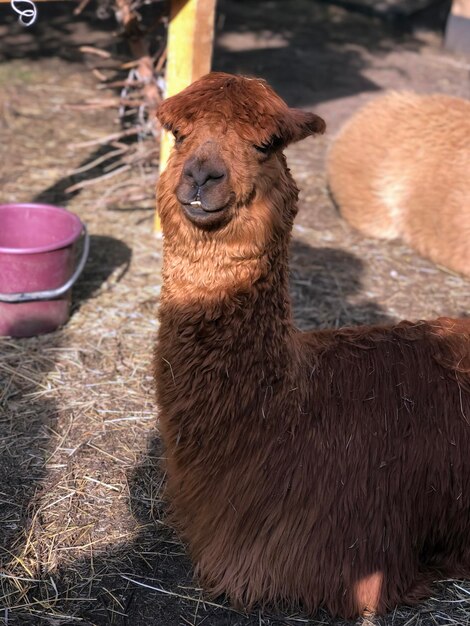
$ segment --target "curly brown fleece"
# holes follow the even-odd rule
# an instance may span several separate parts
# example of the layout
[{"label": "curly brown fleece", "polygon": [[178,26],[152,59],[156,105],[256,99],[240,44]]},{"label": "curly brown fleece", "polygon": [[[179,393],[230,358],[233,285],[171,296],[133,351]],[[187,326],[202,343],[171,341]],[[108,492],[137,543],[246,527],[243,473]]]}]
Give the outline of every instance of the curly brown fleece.
[{"label": "curly brown fleece", "polygon": [[[429,595],[431,582],[439,577],[470,575],[470,321],[444,319],[382,327],[366,327],[303,333],[293,327],[288,289],[288,247],[297,206],[297,188],[282,153],[282,146],[324,129],[324,124],[314,114],[291,110],[263,81],[212,73],[162,104],[159,119],[180,137],[158,187],[158,203],[164,234],[164,260],[159,337],[155,355],[155,372],[162,438],[165,442],[169,497],[174,521],[186,542],[202,585],[211,595],[226,594],[237,606],[269,605],[299,607],[311,614],[321,605],[335,615],[351,618],[367,610],[382,613],[401,603],[413,603]],[[203,228],[191,223],[176,197],[185,163],[208,140],[213,156],[229,164],[230,203],[220,227]],[[253,147],[269,142],[268,151]]]}]

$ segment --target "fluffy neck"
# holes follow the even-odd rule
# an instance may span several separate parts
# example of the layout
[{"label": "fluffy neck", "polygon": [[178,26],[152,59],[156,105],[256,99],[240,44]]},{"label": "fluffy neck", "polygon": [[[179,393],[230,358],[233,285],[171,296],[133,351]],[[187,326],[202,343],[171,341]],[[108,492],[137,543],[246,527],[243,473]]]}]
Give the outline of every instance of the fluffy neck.
[{"label": "fluffy neck", "polygon": [[201,447],[217,438],[211,454],[225,454],[227,428],[249,428],[254,419],[264,422],[278,392],[287,385],[295,386],[297,352],[294,337],[296,332],[292,323],[290,299],[288,293],[288,251],[292,222],[296,211],[298,190],[283,160],[276,180],[258,181],[258,194],[221,233],[198,233],[184,221],[178,220],[179,207],[171,205],[172,195],[165,180],[160,183],[159,201],[165,237],[164,242],[163,284],[159,311],[160,327],[154,364],[162,435],[168,449],[168,459],[177,460],[181,454],[199,457]]},{"label": "fluffy neck", "polygon": [[272,363],[279,365],[279,352],[292,330],[291,309],[288,288],[287,242],[279,243],[270,249],[243,256],[215,241],[200,241],[197,245],[183,249],[173,246],[171,240],[164,243],[163,287],[160,308],[160,345],[183,358],[183,353],[195,364],[219,358],[221,367],[245,367],[248,361]]},{"label": "fluffy neck", "polygon": [[[292,194],[282,201],[293,203],[288,211],[274,191],[274,199],[253,200],[259,204],[250,207],[249,215],[257,217],[252,226],[252,235],[241,242],[235,230],[219,237],[202,234],[189,240],[187,230],[170,229],[165,233],[164,248],[163,285],[160,309],[160,328],[156,361],[159,403],[170,410],[175,399],[186,393],[193,414],[199,409],[204,411],[211,397],[226,384],[238,384],[242,371],[245,388],[239,391],[247,397],[259,395],[260,386],[270,386],[283,377],[291,348],[291,338],[294,331],[288,289],[288,252],[290,225],[294,212],[297,190],[293,186]],[[274,219],[285,220],[283,229],[272,228]],[[244,234],[250,231],[244,223]],[[249,380],[252,390],[245,385]],[[273,232],[286,234],[274,236]]]}]

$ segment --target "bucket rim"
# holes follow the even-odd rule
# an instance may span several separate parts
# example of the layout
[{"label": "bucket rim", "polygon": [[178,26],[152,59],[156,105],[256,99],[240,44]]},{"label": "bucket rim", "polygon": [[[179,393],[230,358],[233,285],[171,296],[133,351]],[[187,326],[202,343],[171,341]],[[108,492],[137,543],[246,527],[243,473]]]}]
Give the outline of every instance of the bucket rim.
[{"label": "bucket rim", "polygon": [[60,240],[38,246],[22,247],[14,247],[0,246],[0,254],[34,254],[52,251],[67,247],[77,241],[83,230],[84,225],[77,215],[62,207],[54,205],[39,203],[4,203],[0,205],[0,219],[2,210],[14,208],[19,210],[24,209],[31,209],[55,213],[65,214],[71,219],[72,231],[70,235]]}]

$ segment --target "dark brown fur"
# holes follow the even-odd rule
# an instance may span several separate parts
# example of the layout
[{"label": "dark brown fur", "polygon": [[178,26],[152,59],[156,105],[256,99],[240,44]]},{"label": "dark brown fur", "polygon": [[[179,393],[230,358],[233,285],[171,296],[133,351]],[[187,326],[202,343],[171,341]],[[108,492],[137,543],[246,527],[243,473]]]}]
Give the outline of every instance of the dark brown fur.
[{"label": "dark brown fur", "polygon": [[[401,603],[413,603],[429,595],[431,582],[441,576],[470,576],[470,321],[443,319],[426,322],[303,333],[293,327],[288,290],[288,248],[298,193],[280,148],[324,127],[313,114],[290,110],[264,82],[212,73],[162,105],[159,118],[169,127],[184,128],[185,138],[174,150],[159,185],[158,202],[165,238],[159,339],[154,362],[162,437],[166,446],[169,496],[175,521],[188,546],[202,584],[212,595],[226,593],[236,605],[300,606],[310,614],[322,605],[335,615],[353,617],[367,610],[382,613]],[[211,195],[195,217],[176,198],[184,182],[183,165],[201,150],[212,165],[222,159],[229,174],[222,180],[228,202],[220,205],[220,220],[205,222],[205,211],[212,215]],[[263,155],[253,145],[268,141],[274,135],[280,139]]]}]

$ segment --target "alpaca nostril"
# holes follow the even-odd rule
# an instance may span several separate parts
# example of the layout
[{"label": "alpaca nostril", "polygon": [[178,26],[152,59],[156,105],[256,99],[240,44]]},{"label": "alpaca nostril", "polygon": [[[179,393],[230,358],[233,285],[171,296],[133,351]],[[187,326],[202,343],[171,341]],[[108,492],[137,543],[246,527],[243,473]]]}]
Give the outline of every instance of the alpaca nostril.
[{"label": "alpaca nostril", "polygon": [[207,171],[202,171],[194,175],[193,173],[193,179],[196,184],[200,187],[204,186],[208,183],[212,181],[221,181],[225,177],[224,173],[215,172]]},{"label": "alpaca nostril", "polygon": [[226,176],[226,172],[218,168],[190,163],[184,168],[183,173],[186,179],[193,184],[200,188],[210,182],[221,182]]}]

